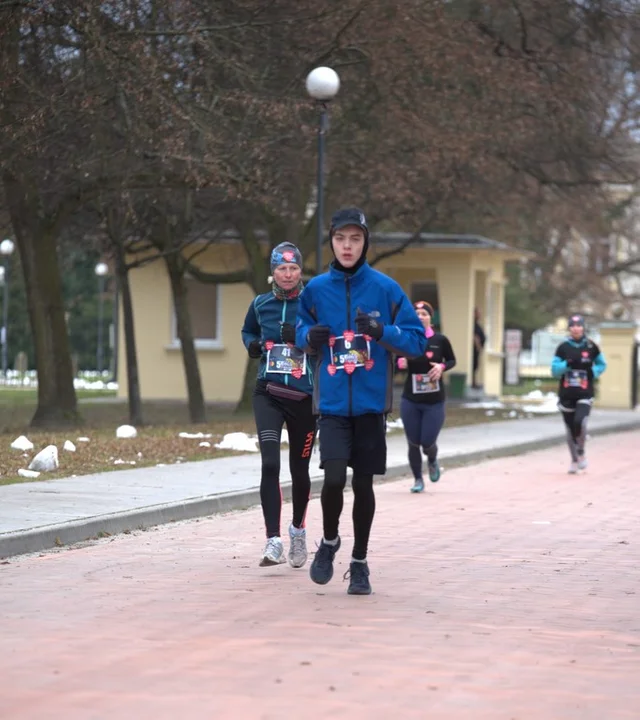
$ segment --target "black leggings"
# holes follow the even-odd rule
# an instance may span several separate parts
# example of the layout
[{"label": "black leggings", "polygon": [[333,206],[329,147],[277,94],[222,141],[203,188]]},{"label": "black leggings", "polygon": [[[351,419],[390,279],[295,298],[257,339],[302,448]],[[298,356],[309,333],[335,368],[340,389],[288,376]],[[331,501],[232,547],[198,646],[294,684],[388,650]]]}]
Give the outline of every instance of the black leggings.
[{"label": "black leggings", "polygon": [[591,407],[591,401],[577,401],[575,404],[575,409],[570,409],[562,408],[562,415],[566,426],[567,438],[567,442],[572,459],[575,463],[585,451],[586,436],[587,430],[587,419],[590,413]]},{"label": "black leggings", "polygon": [[[352,480],[352,487],[354,496],[352,516],[354,535],[354,543],[352,557],[357,560],[366,560],[370,533],[375,513],[375,497],[373,487],[373,475],[354,472]],[[346,484],[347,460],[324,460],[325,479],[322,490],[321,499],[323,514],[323,531],[325,540],[333,540],[338,537],[339,521],[343,506],[343,495]]]},{"label": "black leggings", "polygon": [[285,399],[273,396],[258,385],[253,397],[253,405],[262,461],[260,494],[267,538],[280,536],[282,497],[280,486],[281,451],[280,444],[282,427],[286,423],[289,439],[289,462],[292,481],[293,525],[297,528],[304,528],[305,516],[310,494],[310,484],[309,467],[316,431],[316,420],[312,411],[312,400],[311,396],[300,401]]}]

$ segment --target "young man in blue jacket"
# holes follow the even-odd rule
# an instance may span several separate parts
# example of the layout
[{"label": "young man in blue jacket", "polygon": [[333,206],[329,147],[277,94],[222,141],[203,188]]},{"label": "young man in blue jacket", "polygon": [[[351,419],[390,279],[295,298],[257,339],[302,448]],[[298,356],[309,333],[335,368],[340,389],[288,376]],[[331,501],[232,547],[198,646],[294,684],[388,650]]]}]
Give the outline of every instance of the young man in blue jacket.
[{"label": "young man in blue jacket", "polygon": [[606,369],[606,362],[598,346],[585,335],[585,322],[582,315],[576,314],[569,317],[568,328],[571,337],[557,347],[551,366],[552,376],[560,379],[558,395],[559,399],[558,406],[561,412],[566,426],[567,438],[571,459],[569,474],[575,474],[580,470],[585,470],[587,466],[585,451],[587,419],[592,406],[594,394],[594,382]]},{"label": "young man in blue jacket", "polygon": [[335,258],[328,272],[311,279],[298,305],[296,344],[315,355],[314,392],[314,412],[319,415],[320,456],[324,477],[321,499],[323,515],[323,536],[310,570],[311,579],[318,584],[327,584],[333,576],[333,561],[340,546],[339,525],[348,465],[352,468],[354,545],[350,566],[349,594],[370,594],[369,570],[366,559],[369,537],[375,511],[373,476],[386,474],[386,416],[392,405],[393,353],[409,356],[422,356],[426,350],[427,341],[424,330],[406,294],[394,280],[372,268],[366,260],[369,243],[369,232],[365,215],[357,208],[345,208],[333,214],[330,230],[331,247]]}]

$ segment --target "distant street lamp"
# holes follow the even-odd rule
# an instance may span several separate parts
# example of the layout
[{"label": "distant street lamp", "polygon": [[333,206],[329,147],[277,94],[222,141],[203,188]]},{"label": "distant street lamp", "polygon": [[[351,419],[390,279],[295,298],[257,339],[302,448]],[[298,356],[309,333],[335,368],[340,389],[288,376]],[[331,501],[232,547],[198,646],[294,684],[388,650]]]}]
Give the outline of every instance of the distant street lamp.
[{"label": "distant street lamp", "polygon": [[0,253],[4,258],[4,265],[1,267],[2,273],[1,277],[3,286],[3,317],[2,326],[0,329],[0,342],[2,346],[2,370],[6,383],[8,368],[8,332],[9,288],[9,274],[10,258],[15,248],[14,242],[8,238],[0,242]]},{"label": "distant street lamp", "polygon": [[103,340],[104,320],[104,297],[106,277],[109,271],[108,265],[102,261],[95,265],[95,273],[98,278],[98,316],[97,339],[97,369],[99,374],[102,375],[104,360],[104,344]]},{"label": "distant street lamp", "polygon": [[325,137],[327,126],[327,105],[338,93],[340,86],[340,80],[338,74],[332,69],[328,67],[318,67],[311,71],[306,78],[306,88],[309,95],[317,101],[320,112],[318,130],[317,185],[317,205],[316,209],[317,225],[317,247],[316,251],[317,273],[321,273],[323,269],[323,250],[324,230],[323,226],[324,206],[324,167]]}]

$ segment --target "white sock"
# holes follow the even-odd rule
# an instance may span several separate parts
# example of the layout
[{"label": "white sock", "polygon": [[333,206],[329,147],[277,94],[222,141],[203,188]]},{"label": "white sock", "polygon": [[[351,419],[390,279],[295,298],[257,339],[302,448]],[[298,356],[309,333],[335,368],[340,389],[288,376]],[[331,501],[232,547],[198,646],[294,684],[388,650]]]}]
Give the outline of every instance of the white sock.
[{"label": "white sock", "polygon": [[296,535],[300,535],[306,533],[305,528],[297,528],[292,524],[291,523],[290,530],[291,534]]},{"label": "white sock", "polygon": [[350,562],[357,563],[367,564],[367,560],[365,559],[357,559],[352,557]]},{"label": "white sock", "polygon": [[336,546],[338,544],[339,538],[340,537],[336,537],[334,540],[328,541],[324,536],[322,542],[326,545],[332,546]]}]

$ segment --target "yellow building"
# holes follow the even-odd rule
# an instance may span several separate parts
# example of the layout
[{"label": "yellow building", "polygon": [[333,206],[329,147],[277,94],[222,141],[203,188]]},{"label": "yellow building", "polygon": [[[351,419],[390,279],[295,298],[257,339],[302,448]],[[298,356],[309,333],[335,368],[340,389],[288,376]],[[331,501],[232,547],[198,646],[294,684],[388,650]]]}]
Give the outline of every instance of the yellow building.
[{"label": "yellow building", "polygon": [[[457,357],[455,372],[464,373],[469,385],[471,376],[474,308],[478,308],[487,339],[477,379],[487,395],[500,395],[502,388],[505,264],[510,261],[521,260],[526,254],[491,239],[470,235],[437,235],[423,234],[419,240],[399,253],[383,259],[375,266],[395,279],[413,300],[422,299],[430,302],[439,313],[441,331],[449,337]],[[208,285],[189,278],[189,302],[205,397],[208,402],[235,403],[240,399],[247,359],[240,332],[247,309],[255,294],[247,284]],[[186,389],[179,344],[177,339],[170,287],[164,263],[158,260],[130,272],[141,389],[143,399],[185,399]],[[198,266],[208,272],[223,273],[241,269],[246,256],[238,242],[231,241],[210,246],[198,256]],[[378,254],[400,247],[411,236],[403,233],[387,233],[373,236],[369,259],[373,262]],[[124,338],[120,321],[118,376],[119,396],[127,395]],[[327,248],[326,263],[331,259]]]}]

